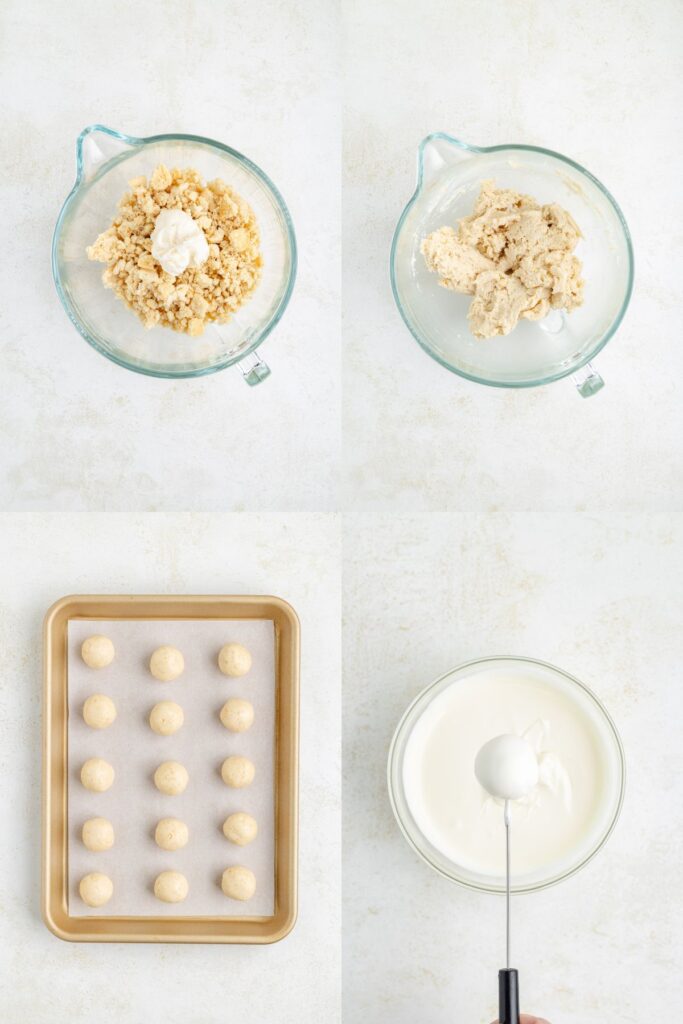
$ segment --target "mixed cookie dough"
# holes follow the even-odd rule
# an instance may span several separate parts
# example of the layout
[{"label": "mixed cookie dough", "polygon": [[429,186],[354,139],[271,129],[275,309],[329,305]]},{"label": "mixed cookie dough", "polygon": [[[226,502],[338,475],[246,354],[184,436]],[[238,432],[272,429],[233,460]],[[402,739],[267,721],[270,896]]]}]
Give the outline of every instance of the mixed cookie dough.
[{"label": "mixed cookie dough", "polygon": [[158,822],[155,832],[155,841],[159,847],[165,850],[172,851],[182,848],[187,845],[189,838],[189,831],[187,825],[179,819],[173,818],[164,818]]},{"label": "mixed cookie dough", "polygon": [[185,767],[178,762],[172,761],[168,761],[159,765],[154,774],[154,784],[159,791],[167,795],[181,795],[185,790],[189,781],[189,776]]},{"label": "mixed cookie dough", "polygon": [[443,226],[426,237],[420,246],[429,270],[439,275],[439,284],[454,291],[474,296],[468,314],[471,332],[478,338],[489,338],[510,333],[521,319],[540,320],[552,309],[574,310],[583,303],[582,263],[573,252],[582,236],[572,216],[558,204],[540,205],[533,197],[507,189],[496,189],[494,180],[483,181],[472,215],[459,220],[457,228]]},{"label": "mixed cookie dough", "polygon": [[148,180],[144,175],[131,180],[112,225],[87,248],[88,259],[107,264],[101,280],[139,317],[147,329],[161,325],[194,336],[201,335],[209,322],[225,323],[252,294],[260,280],[262,261],[258,228],[253,210],[227,183],[218,178],[206,184],[196,168],[170,169],[160,164]]},{"label": "mixed cookie dough", "polygon": [[79,885],[79,892],[82,900],[89,906],[95,908],[105,905],[111,898],[113,894],[113,884],[111,879],[106,874],[97,873],[91,873],[83,877]]},{"label": "mixed cookie dough", "polygon": [[243,788],[251,784],[255,776],[255,767],[252,761],[243,756],[233,755],[223,761],[221,769],[221,775],[225,784],[233,788]]},{"label": "mixed cookie dough", "polygon": [[83,711],[83,717],[86,724],[92,728],[99,729],[103,729],[109,727],[115,720],[117,716],[116,708],[114,702],[108,696],[100,694],[93,694],[84,702]]},{"label": "mixed cookie dough", "polygon": [[182,726],[184,722],[184,713],[182,708],[177,703],[170,701],[163,701],[158,703],[152,708],[149,718],[149,723],[152,730],[159,735],[171,735],[177,732]]},{"label": "mixed cookie dough", "polygon": [[114,844],[114,829],[112,823],[107,819],[99,817],[85,821],[82,830],[82,840],[85,847],[89,850],[94,852],[98,852],[110,849]]},{"label": "mixed cookie dough", "polygon": [[240,698],[230,698],[223,706],[219,715],[221,721],[224,727],[230,731],[238,733],[244,732],[251,728],[254,721],[255,712],[253,706],[250,701]]},{"label": "mixed cookie dough", "polygon": [[248,673],[252,664],[252,658],[248,649],[241,644],[234,642],[223,645],[219,653],[218,660],[218,665],[221,672],[228,677],[242,677]]},{"label": "mixed cookie dough", "polygon": [[81,646],[81,656],[85,664],[89,667],[98,669],[106,667],[113,661],[115,654],[114,646],[112,642],[108,637],[101,635],[95,635],[86,639]]},{"label": "mixed cookie dough", "polygon": [[105,792],[113,785],[115,774],[114,768],[105,760],[101,758],[90,758],[82,765],[80,776],[83,786],[87,789],[96,792]]},{"label": "mixed cookie dough", "polygon": [[151,657],[149,666],[151,674],[158,680],[166,682],[174,680],[180,676],[184,670],[184,658],[182,652],[173,646],[167,645],[163,645],[154,651]]}]

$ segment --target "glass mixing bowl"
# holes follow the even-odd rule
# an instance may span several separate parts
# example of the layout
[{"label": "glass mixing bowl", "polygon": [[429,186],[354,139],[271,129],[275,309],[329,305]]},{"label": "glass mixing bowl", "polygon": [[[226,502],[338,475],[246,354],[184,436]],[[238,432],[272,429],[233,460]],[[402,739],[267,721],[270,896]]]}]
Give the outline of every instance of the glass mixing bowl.
[{"label": "glass mixing bowl", "polygon": [[590,829],[558,870],[545,869],[528,876],[513,877],[512,891],[518,893],[535,891],[547,888],[576,873],[598,853],[614,829],[623,803],[625,783],[625,763],[622,745],[614,723],[597,697],[580,681],[552,665],[532,659],[519,657],[491,657],[468,662],[453,669],[424,689],[411,703],[402,717],[391,742],[388,761],[388,785],[391,804],[398,823],[407,842],[427,864],[442,875],[470,889],[495,893],[505,893],[505,878],[482,874],[456,863],[429,842],[416,823],[406,796],[403,771],[407,745],[415,725],[434,700],[449,687],[466,678],[470,680],[477,674],[493,670],[512,675],[524,675],[568,694],[589,720],[599,743],[605,774],[605,793],[597,816]]},{"label": "glass mixing bowl", "polygon": [[[170,134],[136,139],[97,124],[85,128],[77,140],[77,178],[58,218],[52,245],[52,266],[57,291],[66,312],[78,331],[96,350],[119,365],[147,375],[168,378],[195,377],[212,373],[238,363],[248,384],[257,384],[269,375],[269,368],[254,353],[283,315],[295,282],[297,258],[294,230],[285,202],[266,174],[250,160],[222,143],[191,135]],[[201,337],[192,337],[161,326],[148,330],[101,279],[104,265],[88,260],[85,249],[110,225],[130,179],[142,175],[149,176],[160,162],[170,167],[195,167],[205,179],[223,178],[253,207],[258,222],[263,256],[262,277],[254,293],[226,324],[209,324]]]},{"label": "glass mixing bowl", "polygon": [[[426,352],[448,369],[474,382],[500,387],[532,387],[571,375],[584,398],[599,391],[604,382],[588,363],[614,335],[626,311],[633,287],[633,252],[628,228],[619,207],[604,186],[582,167],[560,154],[530,146],[507,145],[482,148],[471,146],[441,132],[428,136],[419,146],[417,188],[398,222],[392,245],[390,268],[394,298],[407,327]],[[584,304],[569,315],[554,310],[543,321],[522,320],[508,336],[482,340],[472,336],[466,319],[471,297],[439,287],[436,275],[428,271],[419,246],[425,235],[444,225],[455,226],[459,219],[471,213],[482,181],[493,178],[498,186],[533,195],[540,203],[556,202],[570,211],[584,235],[576,251],[583,263],[586,284]]]}]

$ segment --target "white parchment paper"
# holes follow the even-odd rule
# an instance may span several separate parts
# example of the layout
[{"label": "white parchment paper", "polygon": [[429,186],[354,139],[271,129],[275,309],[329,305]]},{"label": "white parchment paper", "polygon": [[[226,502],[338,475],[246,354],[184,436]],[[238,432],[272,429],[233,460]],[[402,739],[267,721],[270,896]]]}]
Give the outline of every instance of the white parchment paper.
[{"label": "white parchment paper", "polygon": [[[69,914],[73,915],[268,916],[274,914],[274,753],[275,703],[274,626],[271,620],[72,621],[68,625],[68,744]],[[155,681],[147,668],[152,651],[164,643],[180,648],[185,658],[185,672],[173,683]],[[220,879],[224,868],[241,863],[256,873],[257,893],[247,903],[229,899],[221,892]],[[228,697],[246,697],[255,706],[255,724],[244,734],[233,734],[222,726],[218,713]],[[250,650],[254,662],[248,675],[238,679],[227,678],[217,668],[217,655],[223,643],[237,640]],[[82,902],[77,889],[81,877],[95,870],[111,876],[115,893],[105,908],[91,909]],[[180,731],[171,736],[157,736],[147,724],[151,708],[161,700],[171,700],[182,706],[186,720]],[[80,782],[80,767],[89,757],[102,757],[113,765],[116,775],[114,785],[105,793],[90,793]],[[190,776],[185,793],[171,797],[158,792],[152,780],[157,765],[170,759],[183,763]],[[83,639],[96,633],[110,636],[117,653],[112,665],[100,670],[89,669],[79,656]],[[179,870],[189,879],[189,895],[181,904],[164,904],[153,895],[154,878],[163,870]],[[176,817],[187,823],[191,839],[185,848],[174,852],[162,851],[153,840],[156,824],[162,817]],[[106,730],[87,727],[81,713],[86,698],[93,693],[104,693],[116,702],[117,720]],[[116,842],[110,851],[90,852],[82,844],[81,831],[85,819],[104,816],[113,822]],[[225,839],[221,827],[228,814],[243,810],[256,818],[260,830],[256,840],[243,848]],[[220,777],[220,765],[231,753],[248,756],[256,766],[255,782],[243,789],[228,788]]]}]

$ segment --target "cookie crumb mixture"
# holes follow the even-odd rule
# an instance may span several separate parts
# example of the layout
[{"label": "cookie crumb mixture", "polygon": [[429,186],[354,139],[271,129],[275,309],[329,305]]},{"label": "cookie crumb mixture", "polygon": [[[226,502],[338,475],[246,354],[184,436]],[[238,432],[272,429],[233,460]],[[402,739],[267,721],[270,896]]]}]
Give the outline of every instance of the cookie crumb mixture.
[{"label": "cookie crumb mixture", "polygon": [[[119,212],[112,224],[86,251],[89,259],[107,264],[101,280],[138,315],[147,329],[160,325],[195,336],[202,334],[208,322],[224,323],[252,294],[260,278],[262,262],[258,229],[253,209],[220,178],[205,184],[197,169],[171,169],[159,164],[149,179],[143,176],[131,179],[128,191],[119,202]],[[152,236],[159,213],[178,209],[193,219],[208,243],[208,256],[198,267],[191,264],[176,276],[167,272],[152,254]]]},{"label": "cookie crumb mixture", "polygon": [[468,315],[471,332],[480,339],[509,334],[521,319],[540,320],[552,309],[565,309],[568,313],[583,303],[582,263],[573,252],[581,237],[581,232],[570,214],[556,203],[540,206],[533,197],[507,189],[496,189],[494,180],[483,181],[472,215],[460,220],[457,227],[443,226],[422,240],[421,250],[428,268],[439,275],[439,284],[454,291],[474,296]]}]

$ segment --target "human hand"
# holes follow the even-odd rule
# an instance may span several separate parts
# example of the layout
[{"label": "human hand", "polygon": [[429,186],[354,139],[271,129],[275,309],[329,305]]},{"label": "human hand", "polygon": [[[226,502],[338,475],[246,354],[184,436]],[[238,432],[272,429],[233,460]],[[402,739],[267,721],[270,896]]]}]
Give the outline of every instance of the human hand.
[{"label": "human hand", "polygon": [[[520,1024],[550,1024],[546,1019],[537,1017],[532,1015],[522,1014],[520,1017]],[[496,1020],[493,1024],[500,1024]]]}]

